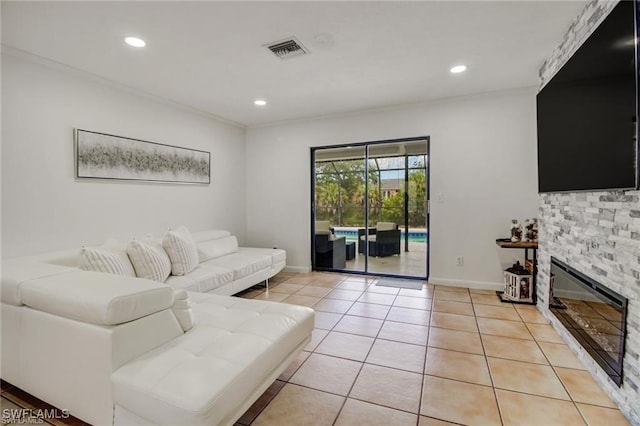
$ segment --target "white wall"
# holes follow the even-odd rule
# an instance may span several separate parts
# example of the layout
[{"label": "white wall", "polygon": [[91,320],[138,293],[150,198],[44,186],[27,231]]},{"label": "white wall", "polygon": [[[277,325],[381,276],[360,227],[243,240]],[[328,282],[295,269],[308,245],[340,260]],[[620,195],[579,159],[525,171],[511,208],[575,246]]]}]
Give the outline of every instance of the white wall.
[{"label": "white wall", "polygon": [[[520,250],[501,250],[495,244],[495,238],[507,236],[511,218],[523,219],[537,216],[537,192],[535,105],[535,88],[525,90],[488,94],[396,109],[249,129],[247,133],[246,167],[247,199],[247,238],[250,245],[277,246],[288,250],[288,267],[306,269],[310,268],[310,147],[337,144],[420,136],[431,136],[431,196],[444,195],[444,203],[432,203],[430,229],[430,281],[457,285],[501,286],[503,268],[523,254]],[[464,255],[464,267],[456,267],[456,258]]]},{"label": "white wall", "polygon": [[[288,250],[288,266],[307,270],[310,266],[310,147],[416,136],[431,136],[431,194],[444,194],[444,204],[432,203],[431,226],[431,280],[450,284],[501,283],[501,269],[522,253],[497,249],[493,239],[506,235],[511,217],[522,219],[537,215],[535,140],[535,90],[507,92],[402,108],[251,129],[246,134],[243,129],[123,91],[53,67],[2,54],[2,258],[102,242],[110,236],[125,238],[148,233],[161,234],[167,227],[185,224],[193,230],[215,227],[228,229],[237,234],[244,245],[277,246]],[[73,131],[75,127],[210,151],[212,155],[212,182],[211,186],[75,181],[73,174]],[[455,256],[465,256],[465,267],[455,267]]]},{"label": "white wall", "polygon": [[[244,129],[123,91],[55,67],[2,54],[2,256],[6,258],[64,248],[78,247],[82,244],[98,244],[111,236],[126,238],[152,233],[160,235],[168,228],[183,224],[195,231],[212,227],[229,229],[243,239],[245,232]],[[73,127],[208,151],[212,153],[212,183],[208,185],[193,185],[79,181],[74,180],[73,155]]]}]

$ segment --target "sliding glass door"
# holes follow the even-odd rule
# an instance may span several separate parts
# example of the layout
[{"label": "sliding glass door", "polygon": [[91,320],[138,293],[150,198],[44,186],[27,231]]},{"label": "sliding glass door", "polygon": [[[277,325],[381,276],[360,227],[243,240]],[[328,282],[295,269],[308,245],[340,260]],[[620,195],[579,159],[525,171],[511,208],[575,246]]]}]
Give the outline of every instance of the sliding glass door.
[{"label": "sliding glass door", "polygon": [[385,275],[427,278],[428,269],[428,138],[409,139],[312,149],[313,174],[312,179],[312,236],[313,268],[321,270],[340,270]]}]

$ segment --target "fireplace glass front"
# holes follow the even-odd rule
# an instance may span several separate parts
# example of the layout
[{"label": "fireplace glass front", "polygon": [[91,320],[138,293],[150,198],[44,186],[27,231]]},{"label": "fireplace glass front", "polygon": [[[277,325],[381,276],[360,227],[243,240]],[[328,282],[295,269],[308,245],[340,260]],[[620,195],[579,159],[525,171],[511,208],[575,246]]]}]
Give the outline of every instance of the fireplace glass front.
[{"label": "fireplace glass front", "polygon": [[552,257],[551,268],[551,285],[550,310],[619,387],[622,382],[622,369],[626,328],[627,299],[562,262]]}]

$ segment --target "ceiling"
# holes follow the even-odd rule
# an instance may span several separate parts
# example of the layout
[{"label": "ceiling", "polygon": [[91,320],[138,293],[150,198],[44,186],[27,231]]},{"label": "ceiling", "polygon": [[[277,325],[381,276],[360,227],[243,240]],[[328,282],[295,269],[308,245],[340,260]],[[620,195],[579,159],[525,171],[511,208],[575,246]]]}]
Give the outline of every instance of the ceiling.
[{"label": "ceiling", "polygon": [[[405,1],[283,2],[205,1],[55,2],[2,1],[2,42],[4,51],[33,54],[103,78],[115,83],[243,125],[254,126],[281,121],[330,115],[478,93],[537,85],[537,72],[587,1]],[[309,55],[281,60],[263,46],[294,35],[310,51]],[[130,35],[141,37],[147,42],[146,48],[136,49],[123,44],[123,38]],[[457,64],[467,64],[467,72],[452,75],[448,69]],[[253,106],[258,97],[269,102],[263,107]]]}]

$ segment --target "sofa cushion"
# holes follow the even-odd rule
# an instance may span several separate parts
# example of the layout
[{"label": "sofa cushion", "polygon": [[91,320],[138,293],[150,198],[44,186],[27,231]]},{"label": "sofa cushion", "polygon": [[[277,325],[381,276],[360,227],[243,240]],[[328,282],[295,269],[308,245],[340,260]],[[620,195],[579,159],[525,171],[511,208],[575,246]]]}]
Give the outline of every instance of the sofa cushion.
[{"label": "sofa cushion", "polygon": [[319,235],[329,235],[333,232],[331,232],[330,221],[318,220],[316,221],[315,222],[315,233]]},{"label": "sofa cushion", "polygon": [[377,222],[376,226],[376,230],[379,231],[395,230],[399,228],[397,228],[397,224],[392,222]]},{"label": "sofa cushion", "polygon": [[271,268],[272,262],[272,257],[263,254],[243,253],[235,253],[211,260],[206,264],[212,264],[216,266],[233,270],[234,274],[234,281],[262,270]]},{"label": "sofa cushion", "polygon": [[286,262],[286,251],[282,249],[272,249],[272,254],[271,256],[273,261],[273,265],[275,265]]},{"label": "sofa cushion", "polygon": [[232,282],[234,278],[234,271],[231,269],[210,264],[210,261],[200,265],[190,273],[184,276],[170,276],[164,283],[176,289],[184,289],[189,291],[202,292],[209,292]]},{"label": "sofa cushion", "polygon": [[187,228],[182,226],[175,230],[169,230],[162,240],[162,246],[167,253],[171,261],[171,274],[179,276],[190,273],[199,263],[196,245]]},{"label": "sofa cushion", "polygon": [[20,289],[22,302],[29,307],[67,318],[102,325],[114,325],[134,320],[171,307],[173,303],[173,289],[163,284],[138,278],[116,276],[109,274],[75,270],[64,273],[23,282]]},{"label": "sofa cushion", "polygon": [[159,242],[149,241],[145,242],[134,240],[128,244],[126,251],[133,266],[137,277],[162,282],[164,282],[171,273],[171,261]]},{"label": "sofa cushion", "polygon": [[218,239],[197,243],[197,249],[200,262],[204,262],[226,255],[237,252],[238,250],[238,243],[235,236],[226,236]]},{"label": "sofa cushion", "polygon": [[80,254],[80,268],[87,271],[103,272],[118,275],[135,277],[135,271],[125,251],[126,246],[111,240],[106,242],[103,246],[97,247],[83,247]]},{"label": "sofa cushion", "polygon": [[52,277],[56,275],[65,274],[71,271],[77,271],[77,269],[63,266],[50,264],[27,260],[17,259],[2,261],[2,284],[0,294],[2,302],[18,306],[23,304],[21,294],[21,285],[25,282],[39,278],[48,277]]},{"label": "sofa cushion", "polygon": [[192,235],[193,240],[197,243],[221,238],[226,237],[231,235],[230,231],[222,230],[208,230],[204,231],[193,232]]},{"label": "sofa cushion", "polygon": [[311,334],[314,324],[312,310],[304,307],[270,302],[248,300],[231,297],[191,293],[196,324],[189,332],[121,367],[112,374],[113,396],[116,404],[155,424],[225,424],[231,420],[224,417],[231,411],[237,410],[253,392],[275,373],[287,357],[299,350]]},{"label": "sofa cushion", "polygon": [[80,268],[80,253],[81,249],[76,248],[76,249],[40,254],[32,257],[32,259],[37,261],[56,265],[65,266],[76,268]]},{"label": "sofa cushion", "polygon": [[272,266],[274,266],[286,262],[286,251],[281,249],[258,248],[248,247],[239,247],[238,252],[241,253],[261,255],[271,256],[272,260]]}]

